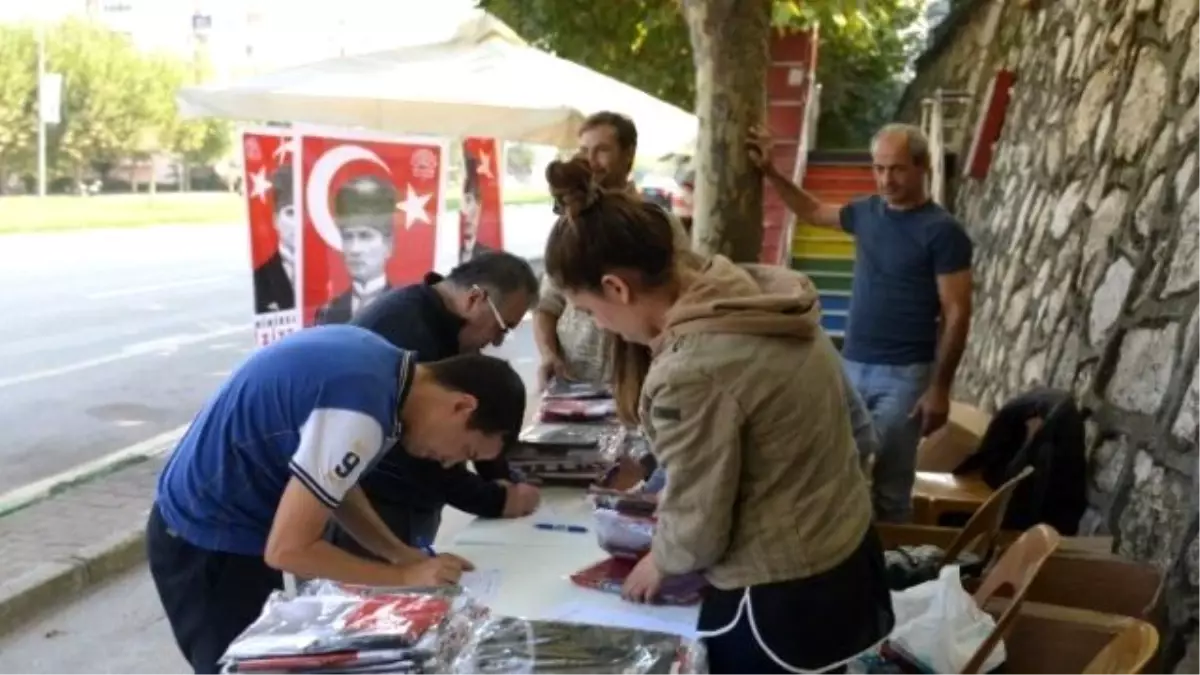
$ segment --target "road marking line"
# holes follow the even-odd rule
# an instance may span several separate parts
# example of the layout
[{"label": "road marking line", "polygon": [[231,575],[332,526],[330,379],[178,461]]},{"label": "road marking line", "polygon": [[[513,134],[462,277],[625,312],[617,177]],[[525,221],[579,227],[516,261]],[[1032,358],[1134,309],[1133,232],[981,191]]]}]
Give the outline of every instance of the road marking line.
[{"label": "road marking line", "polygon": [[252,338],[252,326],[247,324],[223,328],[200,334],[187,334],[148,341],[127,346],[119,352],[58,367],[0,379],[0,389],[79,371],[127,359],[161,352],[170,353],[176,351],[180,348],[207,341],[216,338],[241,333],[246,335],[248,340]]},{"label": "road marking line", "polygon": [[84,297],[90,300],[95,300],[133,295],[171,289],[205,285],[234,280],[238,277],[225,275],[221,276],[208,277],[135,287],[89,294]]},{"label": "road marking line", "polygon": [[176,428],[47,478],[42,479],[13,490],[0,496],[0,516],[39,500],[44,499],[60,486],[82,480],[103,472],[119,464],[140,458],[148,459],[156,457],[170,450],[184,433],[189,425],[183,425]]}]

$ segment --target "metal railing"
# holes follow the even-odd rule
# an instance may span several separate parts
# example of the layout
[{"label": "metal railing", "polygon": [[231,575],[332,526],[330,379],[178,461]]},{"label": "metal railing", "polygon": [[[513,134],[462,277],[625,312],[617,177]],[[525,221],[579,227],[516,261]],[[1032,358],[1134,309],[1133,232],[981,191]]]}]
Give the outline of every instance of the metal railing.
[{"label": "metal railing", "polygon": [[931,199],[939,204],[944,204],[945,180],[944,160],[945,150],[944,136],[945,122],[945,109],[942,89],[936,89],[933,96],[922,100],[921,119],[921,127],[929,143],[930,170],[929,175],[929,190]]},{"label": "metal railing", "polygon": [[967,92],[947,90],[937,88],[931,97],[924,98],[921,103],[921,128],[928,140],[930,157],[929,187],[930,197],[939,204],[944,205],[946,186],[945,158],[947,149],[952,143],[947,138],[947,132],[958,133],[953,137],[961,139],[963,119],[973,99]]}]

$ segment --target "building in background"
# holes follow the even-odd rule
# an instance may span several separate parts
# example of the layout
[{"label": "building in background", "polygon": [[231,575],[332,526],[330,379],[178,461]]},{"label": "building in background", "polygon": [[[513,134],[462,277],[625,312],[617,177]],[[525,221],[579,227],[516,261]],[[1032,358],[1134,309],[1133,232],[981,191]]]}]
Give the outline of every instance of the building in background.
[{"label": "building in background", "polygon": [[341,0],[301,6],[290,0],[38,0],[34,3],[0,1],[0,22],[40,21],[55,22],[73,17],[96,21],[128,37],[140,50],[169,52],[182,58],[204,58],[209,63],[213,80],[225,81],[335,56],[360,54],[446,39],[473,8],[473,0]]}]

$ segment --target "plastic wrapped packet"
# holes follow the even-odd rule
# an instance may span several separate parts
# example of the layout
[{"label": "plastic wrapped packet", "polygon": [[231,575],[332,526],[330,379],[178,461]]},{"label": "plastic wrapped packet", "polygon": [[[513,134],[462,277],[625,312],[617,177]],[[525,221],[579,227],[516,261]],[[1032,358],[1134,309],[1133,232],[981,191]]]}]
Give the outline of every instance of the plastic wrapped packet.
[{"label": "plastic wrapped packet", "polygon": [[538,412],[538,418],[543,421],[569,421],[592,422],[603,421],[610,418],[616,414],[615,402],[611,399],[606,398],[590,399],[556,399],[548,398],[542,400]]},{"label": "plastic wrapped packet", "polygon": [[[570,580],[576,585],[615,595],[620,595],[626,579],[639,561],[632,559],[612,557],[578,571],[570,576]],[[664,578],[658,596],[654,599],[653,604],[689,606],[697,604],[702,600],[701,592],[708,584],[702,575],[693,573],[685,575]]]},{"label": "plastic wrapped packet", "polygon": [[615,510],[597,508],[592,512],[599,546],[614,557],[637,559],[650,549],[653,538],[656,520],[653,516],[632,515]]},{"label": "plastic wrapped packet", "polygon": [[617,494],[605,493],[589,495],[595,509],[611,511],[627,516],[643,517],[644,518],[653,516],[657,508],[657,501],[651,497],[641,493],[621,493]]},{"label": "plastic wrapped packet", "polygon": [[419,587],[369,586],[363,585],[347,584],[324,579],[314,579],[301,582],[297,588],[297,596],[343,596],[361,598],[383,595],[412,594],[439,596],[450,598],[458,597],[464,592],[460,586]]},{"label": "plastic wrapped packet", "polygon": [[537,446],[549,446],[561,448],[582,448],[594,450],[598,449],[602,437],[612,432],[612,425],[597,423],[559,422],[539,422],[533,423],[522,430],[518,439],[521,444]]},{"label": "plastic wrapped packet", "polygon": [[627,454],[628,438],[631,430],[622,425],[613,425],[609,431],[600,437],[598,445],[599,455],[602,461],[609,463],[615,463]]},{"label": "plastic wrapped packet", "polygon": [[486,618],[487,611],[458,589],[437,589],[433,592],[423,592],[419,589],[386,589],[341,585],[321,580],[305,582],[292,599],[279,591],[269,598],[260,617],[235,640],[223,657],[227,672],[365,672],[372,669],[414,673],[434,672],[443,669],[464,646],[475,624]]},{"label": "plastic wrapped packet", "polygon": [[510,617],[493,617],[476,628],[471,640],[452,665],[451,673],[601,673],[707,673],[707,659],[701,643],[678,636],[650,631],[563,622],[530,620]]},{"label": "plastic wrapped packet", "polygon": [[543,395],[543,399],[563,399],[572,400],[598,398],[610,398],[612,394],[608,387],[588,382],[568,380],[556,377],[551,379]]}]

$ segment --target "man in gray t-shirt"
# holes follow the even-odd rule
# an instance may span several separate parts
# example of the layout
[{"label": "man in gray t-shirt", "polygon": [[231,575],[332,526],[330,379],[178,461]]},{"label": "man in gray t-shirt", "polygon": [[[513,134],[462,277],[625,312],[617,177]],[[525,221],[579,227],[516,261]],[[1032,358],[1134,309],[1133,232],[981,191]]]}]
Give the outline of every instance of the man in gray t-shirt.
[{"label": "man in gray t-shirt", "polygon": [[[534,313],[534,334],[541,359],[539,382],[543,387],[551,377],[608,384],[612,375],[610,356],[611,336],[597,327],[591,317],[573,308],[549,280],[545,278],[542,285],[541,296]],[[631,119],[621,114],[604,111],[590,116],[585,122],[579,136],[581,155],[587,158],[601,186],[608,190],[627,190],[636,195],[635,187],[629,181],[637,146],[637,130]],[[690,237],[676,217],[670,216],[675,231],[677,250],[691,250]]]}]

